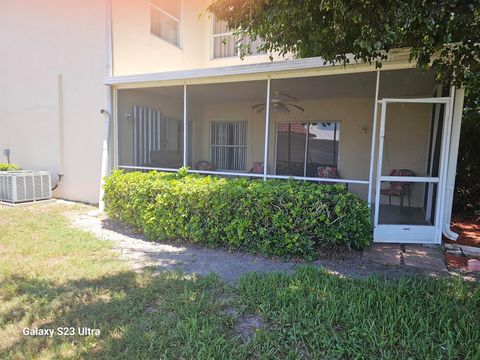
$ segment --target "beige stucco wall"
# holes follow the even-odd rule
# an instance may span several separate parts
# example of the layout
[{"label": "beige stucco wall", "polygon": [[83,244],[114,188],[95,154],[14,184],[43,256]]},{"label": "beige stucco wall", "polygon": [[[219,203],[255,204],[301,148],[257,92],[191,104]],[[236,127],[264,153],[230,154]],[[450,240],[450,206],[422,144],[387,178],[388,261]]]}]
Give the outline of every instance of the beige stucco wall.
[{"label": "beige stucco wall", "polygon": [[[106,90],[103,84],[103,77],[105,73],[104,45],[104,1],[92,0],[7,1],[0,0],[0,21],[2,29],[0,36],[3,51],[0,60],[0,150],[11,149],[11,161],[19,164],[22,168],[47,170],[52,171],[54,183],[60,170],[59,135],[59,93],[63,98],[64,134],[64,178],[54,196],[96,203],[98,199],[100,176],[104,116],[100,114],[100,109],[106,106]],[[63,91],[60,90],[58,79],[61,73],[63,80]],[[0,152],[0,162],[7,161]]]},{"label": "beige stucco wall", "polygon": [[[118,159],[119,165],[126,165],[130,166],[134,165],[133,152],[133,128],[134,124],[133,120],[132,111],[134,105],[143,106],[160,111],[162,117],[166,117],[179,120],[183,124],[183,97],[178,96],[181,94],[183,96],[183,90],[179,93],[176,87],[172,92],[170,96],[161,96],[143,91],[139,90],[124,90],[118,92],[118,136],[119,140]],[[162,151],[166,151],[166,123],[162,122],[160,142]],[[169,153],[172,162],[179,157]],[[180,159],[183,155],[183,150],[180,155]],[[129,120],[127,115],[132,115]]]},{"label": "beige stucco wall", "polygon": [[212,19],[206,11],[212,0],[182,0],[181,9],[180,46],[173,45],[150,33],[150,0],[112,0],[112,19],[114,62],[113,70],[115,75],[125,75],[182,70],[211,67],[217,67],[265,62],[269,61],[269,55],[247,56],[242,60],[237,57],[218,59],[212,59]]}]

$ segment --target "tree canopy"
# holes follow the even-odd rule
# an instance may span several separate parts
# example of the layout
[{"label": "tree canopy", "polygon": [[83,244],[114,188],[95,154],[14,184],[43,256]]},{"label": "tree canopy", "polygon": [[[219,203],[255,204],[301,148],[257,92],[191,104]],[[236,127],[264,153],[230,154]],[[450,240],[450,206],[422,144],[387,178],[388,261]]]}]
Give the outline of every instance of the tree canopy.
[{"label": "tree canopy", "polygon": [[[252,39],[261,38],[263,42],[262,50],[283,55],[290,53],[297,57],[322,57],[326,63],[347,64],[351,61],[350,53],[354,60],[373,63],[378,67],[388,58],[390,49],[405,47],[409,48],[411,60],[415,61],[417,66],[426,69],[434,66],[437,80],[461,85],[467,81],[470,73],[480,71],[480,0],[440,0],[436,1],[404,0],[216,0],[207,8],[217,19],[226,21],[229,27],[243,33]],[[243,43],[240,47],[241,55],[249,52],[248,44]]]}]

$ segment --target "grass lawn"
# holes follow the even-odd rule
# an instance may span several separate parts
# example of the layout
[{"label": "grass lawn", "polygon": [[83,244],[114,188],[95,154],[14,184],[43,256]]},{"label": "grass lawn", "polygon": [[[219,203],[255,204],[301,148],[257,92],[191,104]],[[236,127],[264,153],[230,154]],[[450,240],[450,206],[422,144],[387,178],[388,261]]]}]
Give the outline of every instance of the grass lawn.
[{"label": "grass lawn", "polygon": [[[213,276],[198,278],[170,272],[156,275],[149,271],[139,274],[133,272],[111,251],[110,244],[82,231],[70,228],[63,213],[74,208],[55,205],[30,208],[0,208],[0,358],[25,359],[91,358],[162,359],[280,359],[370,359],[374,358],[397,359],[480,359],[480,285],[452,279],[440,280],[421,278],[391,281],[380,278],[357,280],[337,277],[306,266],[290,276],[279,274],[261,276],[253,274],[243,278],[237,287],[226,286]],[[100,329],[100,336],[69,336],[35,337],[22,335],[23,328],[59,329],[65,327],[86,327]],[[244,341],[237,333],[239,319],[245,319],[252,314],[263,320],[265,326],[257,330],[249,341]]]}]

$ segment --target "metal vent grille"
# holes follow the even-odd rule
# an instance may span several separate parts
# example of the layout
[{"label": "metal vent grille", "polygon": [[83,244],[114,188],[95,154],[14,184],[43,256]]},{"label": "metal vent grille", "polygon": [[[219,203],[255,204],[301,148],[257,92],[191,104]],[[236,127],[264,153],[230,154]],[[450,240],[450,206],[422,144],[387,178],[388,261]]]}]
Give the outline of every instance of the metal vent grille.
[{"label": "metal vent grille", "polygon": [[17,203],[41,200],[49,199],[52,195],[51,186],[51,177],[50,173],[41,171],[8,171],[6,172],[0,172],[0,202]]}]

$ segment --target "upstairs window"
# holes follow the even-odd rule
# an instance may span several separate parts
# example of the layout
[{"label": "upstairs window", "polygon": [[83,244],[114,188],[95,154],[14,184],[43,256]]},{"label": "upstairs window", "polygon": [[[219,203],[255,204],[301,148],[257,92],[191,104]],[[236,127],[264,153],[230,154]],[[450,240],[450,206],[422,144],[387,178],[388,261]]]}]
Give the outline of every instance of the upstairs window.
[{"label": "upstairs window", "polygon": [[234,31],[228,28],[227,22],[223,21],[218,21],[213,17],[213,58],[219,58],[238,57],[240,54],[238,47],[241,44],[250,44],[250,51],[248,55],[254,55],[263,54],[266,52],[258,50],[262,43],[260,39],[252,41],[248,38],[240,39],[234,33]]},{"label": "upstairs window", "polygon": [[213,23],[213,58],[220,58],[233,57],[238,56],[237,41],[237,37],[233,33],[233,31],[229,30],[226,21],[216,21],[214,18]]},{"label": "upstairs window", "polygon": [[151,0],[151,21],[150,28],[151,34],[155,35],[168,42],[179,47],[180,45],[180,0]]}]

